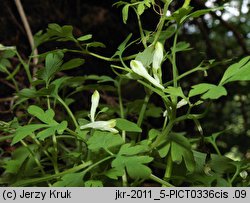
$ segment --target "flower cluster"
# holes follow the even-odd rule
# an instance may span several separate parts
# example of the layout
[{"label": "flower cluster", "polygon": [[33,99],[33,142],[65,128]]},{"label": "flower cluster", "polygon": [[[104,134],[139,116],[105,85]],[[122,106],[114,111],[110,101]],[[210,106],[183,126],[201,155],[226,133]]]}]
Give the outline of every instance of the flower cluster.
[{"label": "flower cluster", "polygon": [[162,83],[162,79],[161,66],[163,59],[163,45],[159,42],[157,42],[155,46],[155,49],[153,54],[153,58],[152,67],[153,77],[150,75],[148,71],[144,66],[141,61],[137,60],[133,60],[130,62],[130,66],[134,73],[135,73],[139,75],[147,80],[152,84],[157,87],[161,89],[164,89],[163,85],[160,83]]},{"label": "flower cluster", "polygon": [[118,129],[117,131],[114,127],[116,126],[116,120],[114,119],[112,119],[108,121],[95,121],[95,116],[97,108],[99,104],[100,96],[98,91],[96,89],[91,98],[91,102],[90,117],[91,122],[87,124],[80,126],[80,129],[89,129],[87,128],[97,129],[103,131],[108,131],[114,133],[118,133]]}]

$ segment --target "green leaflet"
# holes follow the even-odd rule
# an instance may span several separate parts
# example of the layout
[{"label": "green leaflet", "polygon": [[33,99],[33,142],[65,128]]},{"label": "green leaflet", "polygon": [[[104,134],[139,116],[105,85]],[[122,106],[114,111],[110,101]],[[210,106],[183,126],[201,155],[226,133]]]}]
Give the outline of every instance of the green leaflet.
[{"label": "green leaflet", "polygon": [[54,53],[50,53],[46,55],[45,63],[45,67],[42,69],[38,71],[38,77],[42,79],[48,84],[49,82],[55,74],[56,73],[59,71],[60,71],[63,60],[62,60],[64,55],[61,51]]},{"label": "green leaflet", "polygon": [[122,144],[123,144],[123,140],[119,134],[114,134],[109,132],[95,131],[92,137],[90,137],[87,143],[90,150],[94,152],[97,152],[101,149],[109,149],[113,147],[118,146]]},{"label": "green leaflet", "polygon": [[41,130],[37,135],[38,138],[42,140],[57,133],[62,134],[67,127],[67,121],[63,121],[59,123],[54,120],[54,116],[55,114],[53,110],[51,109],[44,111],[39,107],[34,105],[31,105],[28,109],[29,113],[37,118],[45,124],[31,124],[24,126],[20,126],[17,128],[12,141],[11,145],[13,145],[24,139],[26,137],[32,134],[37,130]]},{"label": "green leaflet", "polygon": [[76,39],[79,41],[86,41],[90,39],[92,39],[92,34],[89,34],[82,36]]},{"label": "green leaflet", "polygon": [[116,126],[118,129],[130,132],[142,132],[142,129],[141,128],[137,126],[138,125],[134,123],[125,119],[119,118],[117,119],[116,120]]},{"label": "green leaflet", "polygon": [[85,182],[84,185],[86,187],[103,187],[103,185],[102,181],[98,180],[89,180]]},{"label": "green leaflet", "polygon": [[81,66],[85,61],[84,59],[76,58],[74,59],[72,59],[68,61],[61,66],[61,70],[68,70]]},{"label": "green leaflet", "polygon": [[13,145],[19,142],[28,136],[34,133],[36,130],[47,127],[47,125],[45,124],[32,124],[24,126],[19,126],[16,131],[14,135],[14,137],[11,143],[11,145]]},{"label": "green leaflet", "polygon": [[250,79],[250,56],[248,56],[242,59],[237,63],[233,64],[230,66],[228,68],[225,72],[220,82],[220,85],[223,85],[230,82],[237,81],[249,81]]},{"label": "green leaflet", "polygon": [[192,88],[189,93],[189,97],[197,96],[198,95],[202,95],[201,98],[204,99],[217,99],[221,97],[222,96],[226,96],[227,94],[227,93],[226,89],[222,86],[221,85],[217,86],[213,84],[203,83],[200,84],[192,86]]},{"label": "green leaflet", "polygon": [[153,159],[152,157],[140,155],[138,154],[145,152],[146,148],[143,146],[138,145],[136,146],[131,146],[131,144],[124,144],[120,149],[119,153],[117,154],[115,159],[112,161],[111,166],[117,170],[123,172],[125,168],[127,172],[130,177],[135,179],[138,178],[148,178],[151,173],[151,169],[145,165],[144,164],[150,163]]},{"label": "green leaflet", "polygon": [[110,178],[111,179],[118,180],[118,177],[120,177],[125,173],[121,170],[117,170],[116,168],[111,168],[111,169],[105,172],[104,175]]},{"label": "green leaflet", "polygon": [[[8,159],[4,160],[3,165],[4,166],[2,166],[5,170],[4,174],[6,174],[10,175],[11,179],[10,181],[16,181],[16,178],[13,179],[13,177],[20,176],[24,176],[29,177],[40,174],[38,173],[37,173],[39,169],[38,169],[34,159],[31,155],[30,157],[30,151],[25,147],[22,146],[17,148],[16,149],[13,153],[12,151],[12,159],[10,160]],[[28,146],[30,150],[37,155],[38,146],[32,144]],[[5,175],[1,176],[4,177],[4,176]]]},{"label": "green leaflet", "polygon": [[58,41],[75,41],[75,39],[72,32],[73,31],[73,27],[68,25],[62,26],[61,26],[57,24],[53,23],[54,24],[49,24],[48,27],[47,32],[48,36],[57,40]]},{"label": "green leaflet", "polygon": [[180,97],[184,99],[186,99],[186,98],[183,92],[181,87],[176,87],[168,86],[168,88],[167,88],[163,91],[167,93],[171,96],[176,96]]},{"label": "green leaflet", "polygon": [[179,133],[175,133],[169,135],[164,145],[164,146],[159,149],[159,153],[161,157],[165,157],[170,151],[172,160],[178,164],[180,164],[183,160],[185,163],[186,167],[188,171],[193,172],[195,168],[195,165],[193,153],[191,149],[191,146],[188,140],[183,134]]},{"label": "green leaflet", "polygon": [[53,187],[83,187],[84,185],[83,178],[84,174],[82,173],[71,173],[67,174],[61,177],[61,180],[58,181],[53,184]]},{"label": "green leaflet", "polygon": [[154,46],[150,46],[146,48],[146,50],[145,48],[143,52],[139,52],[136,57],[135,60],[141,61],[144,66],[145,67],[147,68],[152,64],[154,51],[154,49],[155,51]]},{"label": "green leaflet", "polygon": [[124,6],[122,10],[122,15],[124,24],[128,23],[127,22],[129,9],[129,5],[128,4]]}]

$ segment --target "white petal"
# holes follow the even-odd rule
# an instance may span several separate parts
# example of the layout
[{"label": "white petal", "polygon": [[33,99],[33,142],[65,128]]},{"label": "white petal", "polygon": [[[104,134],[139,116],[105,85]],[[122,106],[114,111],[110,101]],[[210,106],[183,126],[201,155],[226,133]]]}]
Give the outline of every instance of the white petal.
[{"label": "white petal", "polygon": [[177,108],[180,108],[188,103],[185,99],[183,99],[177,103]]},{"label": "white petal", "polygon": [[100,98],[100,97],[99,93],[96,89],[91,98],[91,105],[90,116],[91,122],[94,122],[96,110],[98,106]]},{"label": "white petal", "polygon": [[165,89],[164,88],[156,79],[149,75],[149,74],[146,69],[141,62],[136,60],[132,60],[130,63],[130,65],[133,71],[137,74],[143,77],[152,83],[152,84],[161,89]]},{"label": "white petal", "polygon": [[91,128],[100,130],[105,131],[109,131],[115,133],[119,133],[117,132],[119,131],[114,128],[116,124],[116,120],[114,119],[112,119],[108,121],[98,121],[92,122],[82,126],[80,126],[80,129],[84,129]]}]

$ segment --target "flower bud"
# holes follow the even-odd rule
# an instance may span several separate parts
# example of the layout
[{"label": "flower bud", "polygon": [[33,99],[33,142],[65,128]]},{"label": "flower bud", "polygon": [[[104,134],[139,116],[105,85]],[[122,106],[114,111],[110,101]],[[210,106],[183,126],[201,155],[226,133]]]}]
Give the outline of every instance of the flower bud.
[{"label": "flower bud", "polygon": [[161,69],[161,65],[163,60],[163,45],[159,42],[157,42],[155,46],[155,48],[153,56],[153,64],[152,62],[153,70],[153,74],[155,79],[160,82],[162,77]]},{"label": "flower bud", "polygon": [[90,116],[91,122],[94,122],[95,118],[96,109],[97,109],[99,103],[100,97],[99,93],[96,89],[91,98],[91,105]]}]

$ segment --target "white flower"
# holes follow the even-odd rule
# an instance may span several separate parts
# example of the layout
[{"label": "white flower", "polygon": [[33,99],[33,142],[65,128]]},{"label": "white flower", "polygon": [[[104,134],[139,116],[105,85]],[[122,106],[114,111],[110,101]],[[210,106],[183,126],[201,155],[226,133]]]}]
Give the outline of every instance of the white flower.
[{"label": "white flower", "polygon": [[156,79],[149,75],[149,74],[146,69],[141,62],[136,60],[132,60],[130,63],[130,65],[133,71],[137,74],[143,77],[149,81],[150,82],[157,87],[161,89],[165,89],[164,88],[160,83],[160,82],[156,80]]},{"label": "white flower", "polygon": [[5,46],[1,44],[0,45],[0,51],[11,50],[16,50],[16,47],[14,46]]},{"label": "white flower", "polygon": [[185,105],[189,103],[184,99],[183,99],[177,103],[177,108],[180,108]]},{"label": "white flower", "polygon": [[155,48],[153,56],[153,61],[152,65],[153,69],[153,75],[155,79],[159,82],[160,82],[162,77],[161,68],[161,64],[163,60],[163,45],[159,42],[157,42],[155,46]]},{"label": "white flower", "polygon": [[248,172],[244,170],[245,171],[240,172],[240,177],[241,175],[242,179],[246,179],[248,175]]},{"label": "white flower", "polygon": [[167,117],[168,115],[168,110],[165,110],[163,113],[163,117]]},{"label": "white flower", "polygon": [[118,133],[118,129],[117,131],[114,127],[116,126],[116,120],[114,119],[112,119],[108,121],[98,121],[92,122],[82,126],[80,126],[80,129],[85,129],[90,128],[97,129],[103,131],[108,131],[114,133]]},{"label": "white flower", "polygon": [[99,93],[96,89],[91,98],[91,105],[90,116],[91,122],[94,122],[95,118],[96,109],[97,109],[99,103],[100,97]]}]

